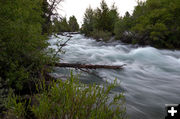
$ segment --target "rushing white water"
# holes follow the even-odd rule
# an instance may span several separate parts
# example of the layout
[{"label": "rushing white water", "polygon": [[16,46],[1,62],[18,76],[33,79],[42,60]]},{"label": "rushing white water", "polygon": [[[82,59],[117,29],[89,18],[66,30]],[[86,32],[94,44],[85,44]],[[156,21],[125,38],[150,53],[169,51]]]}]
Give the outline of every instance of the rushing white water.
[{"label": "rushing white water", "polygon": [[[130,118],[131,119],[164,119],[166,114],[165,109],[165,104],[174,104],[180,103],[180,91],[179,93],[180,85],[180,51],[162,50],[156,49],[152,47],[138,47],[130,45],[126,45],[118,42],[106,43],[102,42],[98,42],[95,40],[87,38],[79,34],[75,34],[72,38],[63,49],[67,52],[59,55],[63,60],[60,62],[77,63],[111,65],[116,65],[127,64],[123,70],[112,70],[102,69],[91,71],[96,75],[92,75],[85,73],[81,74],[81,80],[85,83],[94,83],[102,84],[106,81],[111,82],[116,78],[120,81],[120,86],[115,89],[114,92],[121,92],[123,91],[126,98],[127,112]],[[52,37],[49,42],[51,43],[51,48],[57,49],[56,43],[59,39]],[[61,68],[57,68],[56,75],[60,76],[65,74],[68,70]],[[69,38],[63,36],[59,36],[65,41]]]}]

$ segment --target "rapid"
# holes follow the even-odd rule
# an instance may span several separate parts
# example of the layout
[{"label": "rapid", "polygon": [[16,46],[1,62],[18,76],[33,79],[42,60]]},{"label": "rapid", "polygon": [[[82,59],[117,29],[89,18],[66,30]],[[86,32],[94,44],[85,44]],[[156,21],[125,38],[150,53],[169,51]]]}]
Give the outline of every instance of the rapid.
[{"label": "rapid", "polygon": [[[128,115],[130,119],[164,119],[166,114],[165,104],[176,104],[180,103],[180,51],[176,50],[168,50],[158,49],[148,46],[142,47],[135,45],[130,45],[124,44],[118,41],[105,42],[101,41],[97,41],[93,39],[86,37],[80,34],[68,34],[73,36],[71,39],[63,49],[65,52],[65,54],[58,54],[61,59],[60,62],[71,63],[93,64],[108,65],[119,65],[126,64],[122,70],[118,70],[102,69],[90,70],[91,74],[83,72],[81,72],[80,76],[80,80],[84,83],[90,84],[93,83],[102,84],[106,82],[112,83],[117,77],[117,81],[121,84],[118,86],[112,92],[117,93],[123,92],[126,100],[126,110]],[[55,73],[51,74],[57,77],[61,77],[64,75],[68,75],[70,69],[62,68],[55,68]],[[51,37],[49,41],[50,45],[49,48],[58,49],[57,42],[61,40],[55,37]],[[64,42],[69,38],[65,36],[59,35],[62,40],[61,42]]]}]

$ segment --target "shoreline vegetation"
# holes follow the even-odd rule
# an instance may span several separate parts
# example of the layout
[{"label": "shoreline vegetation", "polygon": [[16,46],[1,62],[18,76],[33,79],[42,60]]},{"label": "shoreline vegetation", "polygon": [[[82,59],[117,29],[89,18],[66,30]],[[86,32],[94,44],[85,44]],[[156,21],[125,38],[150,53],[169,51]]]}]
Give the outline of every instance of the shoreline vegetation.
[{"label": "shoreline vegetation", "polygon": [[[80,30],[76,19],[74,16],[70,17],[68,24],[66,20],[59,21],[59,16],[55,11],[57,11],[57,7],[63,0],[52,0],[49,2],[46,0],[38,0],[34,1],[30,0],[7,0],[5,1],[0,1],[0,111],[0,118],[4,119],[71,119],[90,118],[107,119],[111,118],[116,119],[126,119],[126,112],[124,102],[125,99],[123,94],[115,94],[110,96],[109,94],[116,85],[116,83],[112,84],[107,83],[103,86],[94,84],[86,85],[81,83],[73,74],[64,82],[59,79],[56,80],[48,75],[53,71],[53,67],[57,61],[58,63],[60,58],[56,56],[57,52],[52,49],[47,48],[49,45],[48,40],[49,36],[53,35],[58,30],[66,30],[72,32]],[[58,25],[59,22],[65,23],[65,25]],[[58,49],[58,53],[62,53],[62,51]]]},{"label": "shoreline vegetation", "polygon": [[45,80],[40,84],[36,84],[37,88],[37,93],[32,95],[27,95],[23,96],[15,95],[10,89],[10,92],[5,103],[5,107],[9,110],[3,113],[5,114],[4,118],[7,119],[16,119],[14,118],[21,119],[62,119],[87,118],[110,119],[108,118],[117,119],[127,119],[126,113],[126,109],[124,103],[125,103],[125,99],[122,93],[120,94],[114,94],[112,99],[110,99],[109,95],[111,91],[116,85],[116,83],[101,86],[93,84],[87,85],[79,82],[77,76],[74,76],[71,72],[71,76],[65,81],[59,79],[56,81],[50,81],[47,85]]},{"label": "shoreline vegetation", "polygon": [[146,0],[145,2],[139,1],[132,14],[132,16],[128,11],[123,17],[119,17],[119,13],[117,11],[118,8],[114,4],[109,8],[107,4],[106,4],[104,0],[100,3],[100,8],[92,9],[91,7],[87,8],[85,13],[83,22],[82,26],[83,27],[79,30],[86,35],[84,36],[91,37],[97,39],[102,39],[106,41],[110,39],[111,39],[112,35],[117,40],[119,40],[125,43],[134,44],[138,44],[143,46],[148,45],[158,48],[175,49],[180,49],[180,13],[180,1],[178,0]]}]

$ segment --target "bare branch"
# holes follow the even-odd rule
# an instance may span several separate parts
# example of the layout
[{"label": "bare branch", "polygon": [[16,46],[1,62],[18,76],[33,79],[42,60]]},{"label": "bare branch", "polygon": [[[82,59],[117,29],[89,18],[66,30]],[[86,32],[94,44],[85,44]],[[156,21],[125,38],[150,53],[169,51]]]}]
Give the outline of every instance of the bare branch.
[{"label": "bare branch", "polygon": [[[67,40],[62,44],[59,45],[61,46],[54,55],[53,57],[55,58],[59,52],[61,52],[63,47],[67,45],[66,44],[70,39],[71,41],[72,36],[65,36],[70,38]],[[57,36],[59,38],[56,34],[55,36]]]},{"label": "bare branch", "polygon": [[63,63],[55,63],[55,66],[60,67],[68,67],[80,69],[122,69],[124,65],[125,66],[127,64],[121,65],[114,65],[116,66],[108,65],[94,65],[88,64],[90,65],[84,64],[77,64]]}]

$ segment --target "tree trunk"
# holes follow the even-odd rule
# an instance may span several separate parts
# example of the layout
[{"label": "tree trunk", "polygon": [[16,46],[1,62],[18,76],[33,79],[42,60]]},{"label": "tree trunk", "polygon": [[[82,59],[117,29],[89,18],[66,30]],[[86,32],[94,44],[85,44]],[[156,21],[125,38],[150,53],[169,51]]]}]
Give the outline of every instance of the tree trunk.
[{"label": "tree trunk", "polygon": [[88,64],[90,65],[82,64],[77,64],[63,63],[55,63],[55,65],[53,66],[60,67],[68,67],[80,69],[82,68],[87,69],[122,69],[125,64],[123,65],[114,65],[116,66],[108,65],[94,65]]}]

